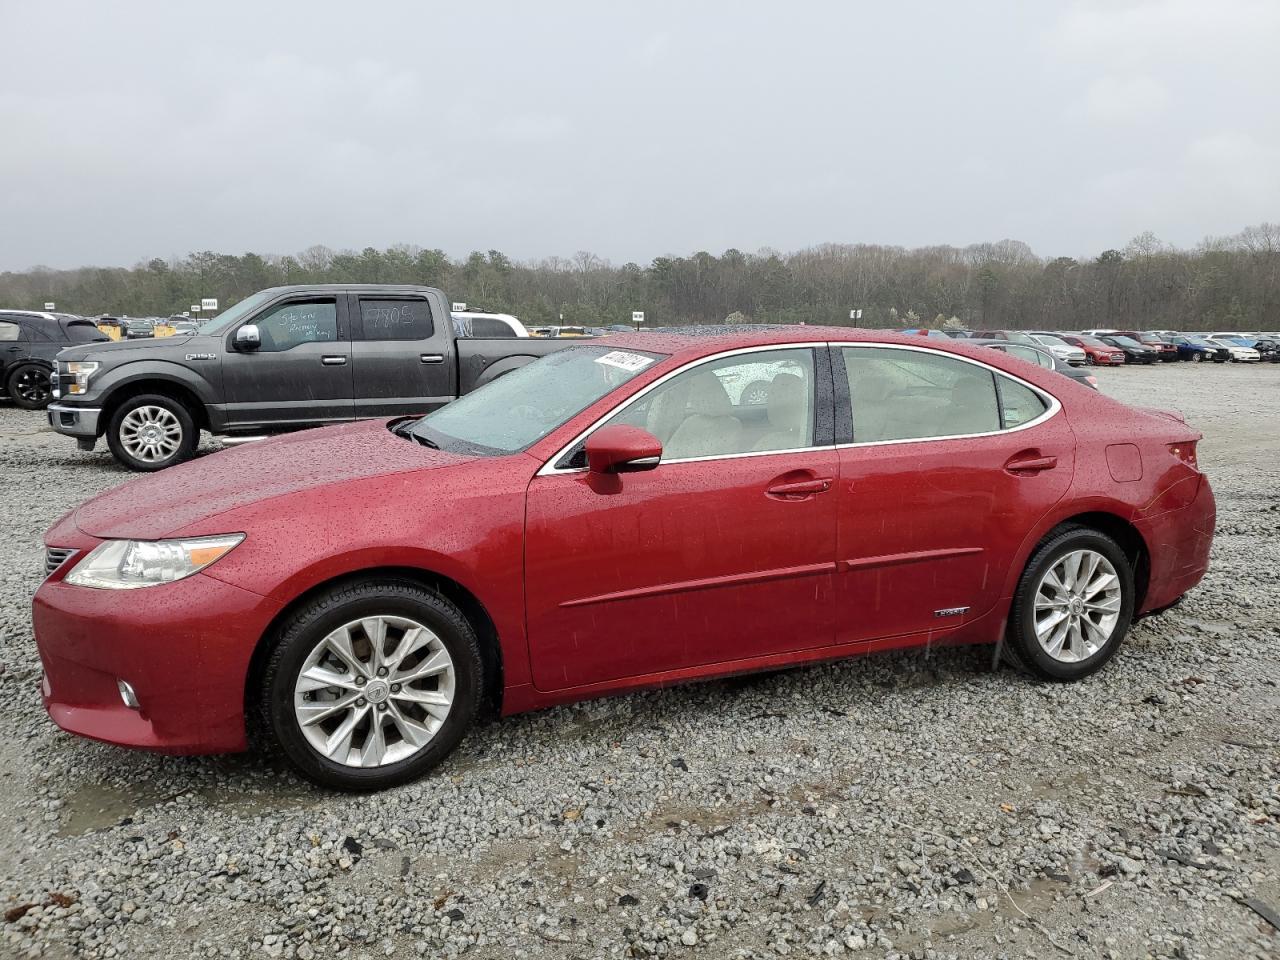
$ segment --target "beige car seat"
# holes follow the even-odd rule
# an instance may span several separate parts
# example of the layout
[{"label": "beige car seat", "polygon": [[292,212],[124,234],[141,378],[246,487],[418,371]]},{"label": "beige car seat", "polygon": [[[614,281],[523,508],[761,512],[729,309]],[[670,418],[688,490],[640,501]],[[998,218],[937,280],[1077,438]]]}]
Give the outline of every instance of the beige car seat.
[{"label": "beige car seat", "polygon": [[[742,452],[741,444],[742,424],[732,413],[732,402],[720,381],[712,372],[694,374],[689,378],[684,417],[664,443],[663,460]],[[655,414],[658,406],[655,402]]]},{"label": "beige car seat", "polygon": [[808,412],[808,393],[804,379],[795,374],[779,373],[774,378],[769,388],[767,403],[768,432],[755,443],[753,449],[757,451],[782,450],[801,448],[809,445],[811,441],[811,429]]}]

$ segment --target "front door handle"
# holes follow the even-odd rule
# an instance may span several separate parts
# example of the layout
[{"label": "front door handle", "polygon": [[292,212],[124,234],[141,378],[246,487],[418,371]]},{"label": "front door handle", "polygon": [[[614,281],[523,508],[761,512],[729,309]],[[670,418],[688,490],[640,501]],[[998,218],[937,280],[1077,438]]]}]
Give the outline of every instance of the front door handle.
[{"label": "front door handle", "polygon": [[444,359],[444,356],[440,354],[424,354],[420,354],[420,362],[424,364],[436,364],[443,363]]},{"label": "front door handle", "polygon": [[768,488],[766,492],[769,496],[785,499],[801,499],[819,493],[828,491],[833,483],[833,478],[822,477],[801,481],[776,484]]},{"label": "front door handle", "polygon": [[347,361],[347,357],[343,355],[326,355],[322,357],[322,363],[325,365],[344,365]]},{"label": "front door handle", "polygon": [[1044,456],[1032,457],[1016,456],[1008,461],[1005,466],[1006,471],[1015,474],[1033,474],[1052,469],[1057,466],[1057,458],[1053,456]]}]

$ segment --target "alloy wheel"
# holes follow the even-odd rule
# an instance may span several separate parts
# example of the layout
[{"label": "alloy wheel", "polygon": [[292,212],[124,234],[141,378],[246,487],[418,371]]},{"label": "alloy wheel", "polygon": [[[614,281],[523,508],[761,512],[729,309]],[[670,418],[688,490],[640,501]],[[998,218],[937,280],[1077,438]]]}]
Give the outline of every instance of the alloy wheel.
[{"label": "alloy wheel", "polygon": [[397,616],[375,616],[349,622],[324,636],[306,657],[294,686],[294,716],[300,730],[315,752],[342,766],[362,768],[380,767],[406,760],[427,748],[446,721],[454,701],[456,673],[449,651],[436,633],[414,620]]},{"label": "alloy wheel", "polygon": [[37,367],[28,367],[20,372],[14,380],[13,389],[18,398],[33,405],[41,405],[50,399],[51,391],[50,377],[45,371]]},{"label": "alloy wheel", "polygon": [[1086,549],[1068,553],[1051,566],[1042,577],[1035,594],[1035,634],[1042,648],[1053,659],[1066,663],[1077,663],[1088,659],[1103,649],[1113,636],[1123,605],[1121,581],[1112,563],[1102,553]]},{"label": "alloy wheel", "polygon": [[129,411],[122,420],[119,428],[120,440],[125,450],[132,456],[143,462],[156,463],[167,459],[177,453],[182,441],[182,426],[176,415],[172,411],[157,405],[144,405]]}]

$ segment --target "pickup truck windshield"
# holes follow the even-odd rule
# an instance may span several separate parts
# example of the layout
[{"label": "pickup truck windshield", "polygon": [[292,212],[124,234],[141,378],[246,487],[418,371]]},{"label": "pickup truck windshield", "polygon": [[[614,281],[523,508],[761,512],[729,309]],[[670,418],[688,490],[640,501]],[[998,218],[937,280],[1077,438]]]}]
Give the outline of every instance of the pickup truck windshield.
[{"label": "pickup truck windshield", "polygon": [[198,327],[197,332],[202,335],[214,334],[240,319],[255,309],[270,298],[271,291],[262,291],[244,299],[203,323]]},{"label": "pickup truck windshield", "polygon": [[646,370],[666,355],[585,345],[554,352],[498,378],[479,389],[423,417],[409,429],[414,436],[442,449],[484,455],[499,455],[519,451],[542,438],[599,399]]}]

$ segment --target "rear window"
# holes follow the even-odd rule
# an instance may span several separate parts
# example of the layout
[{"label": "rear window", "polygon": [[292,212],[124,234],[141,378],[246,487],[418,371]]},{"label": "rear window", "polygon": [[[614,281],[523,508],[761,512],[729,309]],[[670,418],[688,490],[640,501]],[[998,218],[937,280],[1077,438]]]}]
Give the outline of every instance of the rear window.
[{"label": "rear window", "polygon": [[96,325],[89,321],[70,321],[64,325],[68,340],[79,343],[84,342],[97,342],[110,339],[98,329]]}]

